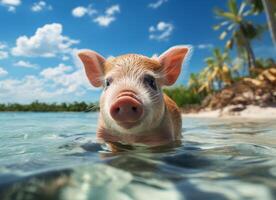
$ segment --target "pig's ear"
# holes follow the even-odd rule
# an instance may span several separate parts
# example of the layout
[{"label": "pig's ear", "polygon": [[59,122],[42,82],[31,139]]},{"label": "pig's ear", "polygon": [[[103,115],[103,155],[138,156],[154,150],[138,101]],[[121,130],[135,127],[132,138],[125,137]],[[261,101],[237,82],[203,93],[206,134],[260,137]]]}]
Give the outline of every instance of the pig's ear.
[{"label": "pig's ear", "polygon": [[105,62],[105,58],[96,52],[94,51],[88,50],[84,50],[79,52],[78,51],[78,55],[84,65],[86,74],[91,84],[96,87],[99,87],[103,85],[103,81],[102,78],[104,74],[103,71],[103,63]]},{"label": "pig's ear", "polygon": [[171,85],[175,83],[181,71],[182,66],[185,56],[186,58],[191,48],[188,46],[180,45],[182,46],[175,46],[169,49],[162,54],[158,57],[158,60],[162,66],[164,73],[164,85]]}]

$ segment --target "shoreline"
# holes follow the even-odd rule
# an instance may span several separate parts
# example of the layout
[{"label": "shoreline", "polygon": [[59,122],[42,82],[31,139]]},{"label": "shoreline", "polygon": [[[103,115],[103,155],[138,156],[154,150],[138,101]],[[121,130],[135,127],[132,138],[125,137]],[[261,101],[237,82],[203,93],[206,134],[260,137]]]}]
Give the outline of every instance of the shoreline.
[{"label": "shoreline", "polygon": [[[263,119],[276,119],[276,106],[274,107],[263,107],[252,105],[248,105],[244,110],[240,111],[232,111],[233,107],[234,106],[228,106],[222,109],[212,110],[202,110],[198,112],[192,112],[188,113],[184,112],[181,113],[182,117],[201,118],[218,118],[222,119],[229,118],[242,118]],[[2,113],[55,113],[85,113],[96,113],[99,111],[92,111],[88,112],[80,111],[60,111],[52,112],[54,111],[49,112],[33,111],[0,111],[0,115]]]},{"label": "shoreline", "polygon": [[244,110],[235,112],[231,111],[231,107],[229,106],[222,109],[214,110],[206,110],[200,111],[197,113],[182,113],[182,117],[186,117],[203,118],[246,118],[265,119],[276,119],[276,107],[263,107],[251,105],[248,105]]}]

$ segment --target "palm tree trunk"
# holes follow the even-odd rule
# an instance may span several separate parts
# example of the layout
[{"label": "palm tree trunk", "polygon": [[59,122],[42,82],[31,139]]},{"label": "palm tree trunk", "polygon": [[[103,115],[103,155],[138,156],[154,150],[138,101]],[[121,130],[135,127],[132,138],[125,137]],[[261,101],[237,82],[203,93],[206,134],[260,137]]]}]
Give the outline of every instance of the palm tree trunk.
[{"label": "palm tree trunk", "polygon": [[246,40],[246,46],[245,46],[247,50],[248,55],[250,63],[248,64],[250,64],[249,67],[251,68],[255,68],[256,66],[256,61],[254,53],[250,43],[246,37],[247,42]]},{"label": "palm tree trunk", "polygon": [[245,35],[245,29],[243,25],[241,23],[240,25],[241,35],[245,44],[245,48],[247,53],[248,61],[248,68],[251,69],[255,68],[256,66],[256,61],[254,53],[249,40]]},{"label": "palm tree trunk", "polygon": [[274,43],[275,46],[276,44],[276,10],[276,1],[274,0],[262,0],[262,1],[266,15],[267,19],[268,25],[272,39]]}]

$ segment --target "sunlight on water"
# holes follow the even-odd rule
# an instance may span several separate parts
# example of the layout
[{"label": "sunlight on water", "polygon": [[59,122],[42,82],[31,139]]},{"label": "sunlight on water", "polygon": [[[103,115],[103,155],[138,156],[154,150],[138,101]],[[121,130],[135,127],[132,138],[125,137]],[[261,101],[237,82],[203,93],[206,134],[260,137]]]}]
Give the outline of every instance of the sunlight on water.
[{"label": "sunlight on water", "polygon": [[217,119],[197,119],[187,118],[183,119],[183,145],[177,148],[154,153],[138,152],[131,151],[122,153],[113,154],[104,150],[101,146],[94,143],[98,113],[0,113],[0,199],[64,199],[72,200],[99,199],[125,200],[132,199],[183,199],[273,199],[276,195],[276,125],[275,120]]}]

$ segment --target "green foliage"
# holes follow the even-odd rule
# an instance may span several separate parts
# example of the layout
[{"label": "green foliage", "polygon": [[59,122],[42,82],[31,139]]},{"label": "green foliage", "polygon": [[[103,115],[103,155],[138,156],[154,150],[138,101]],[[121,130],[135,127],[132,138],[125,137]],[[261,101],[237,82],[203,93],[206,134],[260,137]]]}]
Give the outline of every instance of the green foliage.
[{"label": "green foliage", "polygon": [[213,48],[213,55],[210,57],[205,58],[206,67],[199,73],[199,76],[201,85],[199,89],[198,88],[198,92],[204,91],[211,92],[215,90],[215,89],[219,89],[219,90],[226,85],[230,85],[232,82],[232,76],[231,71],[232,69],[229,64],[230,58],[227,50],[223,51],[217,48]]},{"label": "green foliage", "polygon": [[63,103],[58,104],[54,103],[48,104],[36,101],[29,104],[20,104],[16,103],[4,104],[0,104],[0,112],[50,112],[80,112],[97,111],[99,110],[98,105],[94,103],[90,103],[90,104],[83,102]]},{"label": "green foliage", "polygon": [[168,95],[170,98],[174,100],[179,107],[184,107],[188,105],[191,105],[200,104],[203,99],[204,99],[205,95],[206,94],[194,92],[191,88],[188,88],[182,85],[179,86],[176,86],[171,88],[167,88],[163,89],[164,93]]},{"label": "green foliage", "polygon": [[251,6],[251,10],[252,14],[259,14],[259,13],[263,12],[264,8],[262,1],[263,0],[247,0],[248,4],[252,5]]},{"label": "green foliage", "polygon": [[256,0],[252,0],[252,2],[256,2],[254,4],[249,1],[244,1],[238,4],[237,0],[228,0],[228,5],[226,10],[224,10],[217,8],[214,10],[215,14],[221,21],[221,22],[213,27],[214,30],[221,30],[220,37],[218,38],[222,40],[227,39],[225,45],[226,49],[233,49],[233,45],[237,47],[237,52],[240,58],[247,61],[247,69],[254,68],[256,67],[255,55],[252,48],[252,40],[260,38],[263,33],[267,28],[263,25],[256,24],[250,21],[249,15],[253,15],[253,10],[259,9],[259,5],[261,2]]},{"label": "green foliage", "polygon": [[[190,74],[190,78],[187,87],[180,86],[164,89],[164,92],[176,102],[181,107],[194,104],[200,104],[201,102],[207,94],[223,88],[227,85],[230,85],[239,80],[242,79],[242,76],[248,74],[241,68],[245,67],[245,63],[247,63],[247,72],[252,77],[257,75],[259,68],[264,68],[276,66],[274,59],[256,59],[251,44],[253,40],[260,38],[263,32],[267,30],[266,26],[253,23],[250,17],[263,11],[263,5],[261,0],[246,0],[242,1],[234,0],[228,0],[227,9],[225,10],[218,8],[214,10],[216,17],[222,20],[212,28],[215,30],[220,30],[219,40],[226,40],[225,49],[221,51],[220,49],[216,48],[213,49],[213,55],[205,59],[206,66],[202,70],[202,71],[196,74]],[[233,50],[236,49],[238,58],[234,61],[230,58],[228,50]],[[243,71],[242,75],[240,73]]]},{"label": "green foliage", "polygon": [[275,67],[276,65],[276,61],[272,58],[265,58],[267,59],[263,58],[258,58],[256,61],[258,67],[268,68],[271,67]]}]

